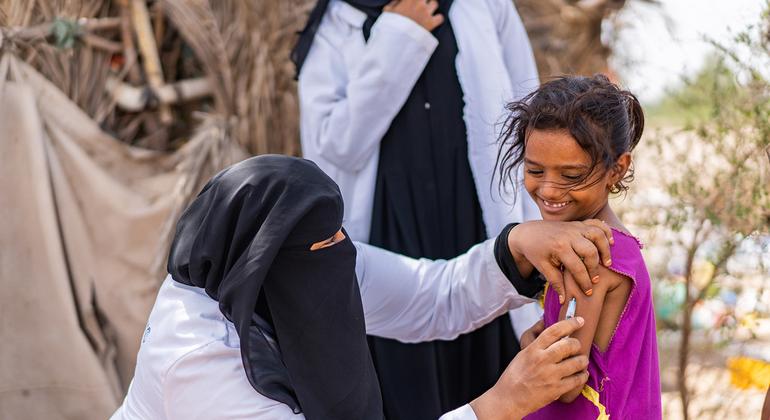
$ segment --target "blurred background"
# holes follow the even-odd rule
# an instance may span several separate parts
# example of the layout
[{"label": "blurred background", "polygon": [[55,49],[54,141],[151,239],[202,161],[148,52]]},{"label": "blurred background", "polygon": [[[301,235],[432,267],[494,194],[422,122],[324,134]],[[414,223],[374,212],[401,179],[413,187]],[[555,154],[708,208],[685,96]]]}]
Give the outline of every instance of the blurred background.
[{"label": "blurred background", "polygon": [[[133,374],[134,359],[148,313],[165,272],[166,251],[176,218],[206,179],[221,168],[250,155],[267,153],[300,154],[295,75],[288,54],[315,1],[307,0],[0,0],[0,233],[0,418],[105,418],[117,407]],[[770,378],[770,1],[756,0],[515,0],[535,53],[541,80],[555,75],[604,73],[639,96],[645,108],[648,128],[635,154],[636,179],[628,193],[614,199],[627,226],[642,240],[655,291],[665,419],[758,418]]]}]

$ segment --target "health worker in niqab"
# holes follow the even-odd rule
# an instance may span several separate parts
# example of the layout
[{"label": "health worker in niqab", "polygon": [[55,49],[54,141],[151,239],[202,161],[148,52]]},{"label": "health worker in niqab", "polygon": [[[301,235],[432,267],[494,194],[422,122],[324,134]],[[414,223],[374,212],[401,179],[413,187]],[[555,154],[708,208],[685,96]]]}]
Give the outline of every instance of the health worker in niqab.
[{"label": "health worker in niqab", "polygon": [[[605,231],[591,224],[547,224],[509,227],[501,236],[474,247],[468,253],[449,261],[416,260],[366,245],[352,243],[342,227],[343,202],[337,185],[311,161],[284,156],[268,155],[248,159],[222,171],[210,180],[180,218],[168,260],[169,277],[163,282],[143,336],[134,377],[125,400],[112,419],[233,419],[237,418],[384,419],[381,394],[366,339],[366,333],[412,342],[451,338],[482,326],[506,311],[529,301],[523,294],[531,295],[543,282],[528,273],[547,259],[543,253],[555,254],[539,240],[533,247],[518,247],[518,235],[554,233],[567,227],[568,236],[589,257],[605,247],[607,239]],[[543,332],[527,350],[514,360],[497,385],[476,400],[446,415],[445,419],[482,419],[489,413],[527,414],[584,380],[585,357],[573,355],[580,349],[574,339],[560,339],[581,326],[578,321],[569,321]],[[585,265],[569,265],[583,275],[580,280],[589,281]],[[577,254],[562,254],[564,260],[579,261]]]}]

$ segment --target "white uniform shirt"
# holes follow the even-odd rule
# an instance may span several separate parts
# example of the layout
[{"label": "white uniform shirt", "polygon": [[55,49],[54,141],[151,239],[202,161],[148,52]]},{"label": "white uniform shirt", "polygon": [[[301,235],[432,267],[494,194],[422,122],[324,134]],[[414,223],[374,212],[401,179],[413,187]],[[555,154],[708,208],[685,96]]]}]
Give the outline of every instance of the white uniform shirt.
[{"label": "white uniform shirt", "polygon": [[[294,414],[288,406],[259,394],[249,384],[242,364],[238,336],[233,324],[222,315],[216,302],[200,288],[186,286],[172,280],[169,276],[162,284],[142,339],[134,377],[122,406],[112,415],[112,420],[163,420],[304,419],[303,414]],[[454,338],[487,323],[507,310],[532,301],[519,295],[498,267],[493,254],[494,238],[470,249],[467,253],[452,260],[416,260],[357,242],[356,272],[361,292],[367,333],[409,342]],[[442,416],[442,420],[467,420],[476,418],[469,405]]]},{"label": "white uniform shirt", "polygon": [[[362,27],[367,15],[342,1],[332,0],[321,22],[299,77],[302,155],[316,163],[339,185],[346,204],[343,224],[353,240],[368,242],[380,142],[423,71],[438,42],[433,35],[411,19],[385,11],[374,24],[367,42],[363,38]],[[506,115],[505,104],[523,97],[539,85],[535,62],[526,32],[511,0],[455,0],[449,13],[457,44],[456,70],[464,96],[463,116],[467,131],[468,155],[488,237],[496,236],[506,224],[541,218],[538,210],[522,187],[514,202],[511,191],[499,196],[494,171],[500,125]]]}]

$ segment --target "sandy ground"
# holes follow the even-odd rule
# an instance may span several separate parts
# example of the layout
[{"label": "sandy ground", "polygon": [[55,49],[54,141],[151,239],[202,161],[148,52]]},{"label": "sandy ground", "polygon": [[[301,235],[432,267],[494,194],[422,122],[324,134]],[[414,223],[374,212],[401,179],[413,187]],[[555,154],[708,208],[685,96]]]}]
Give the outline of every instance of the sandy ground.
[{"label": "sandy ground", "polygon": [[[692,394],[690,413],[690,419],[737,419],[744,420],[759,419],[766,391],[754,388],[745,390],[740,389],[731,384],[729,371],[726,367],[727,358],[742,353],[736,350],[736,345],[749,351],[751,347],[770,347],[770,342],[766,340],[749,340],[725,346],[714,345],[711,340],[704,331],[696,331],[693,335],[693,350],[691,354],[691,362],[688,368],[688,381]],[[661,372],[663,413],[663,418],[667,420],[682,420],[681,403],[676,384],[677,360],[678,356],[677,349],[679,340],[678,333],[671,331],[658,331]]]}]

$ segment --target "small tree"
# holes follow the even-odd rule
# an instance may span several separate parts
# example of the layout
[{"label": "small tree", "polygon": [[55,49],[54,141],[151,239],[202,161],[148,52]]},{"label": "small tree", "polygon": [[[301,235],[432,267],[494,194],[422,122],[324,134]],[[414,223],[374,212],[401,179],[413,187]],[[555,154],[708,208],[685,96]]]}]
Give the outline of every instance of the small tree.
[{"label": "small tree", "polygon": [[[690,395],[686,381],[693,311],[696,305],[705,298],[708,292],[727,272],[727,263],[745,241],[757,240],[770,232],[770,83],[759,69],[770,67],[752,64],[738,58],[737,49],[748,48],[752,53],[752,60],[770,61],[770,38],[765,31],[758,38],[754,27],[736,37],[736,43],[729,48],[715,44],[720,53],[689,84],[672,98],[682,107],[700,117],[676,134],[655,136],[651,141],[670,167],[659,167],[660,172],[667,173],[664,184],[670,201],[654,214],[651,222],[674,233],[673,245],[685,251],[684,276],[686,294],[682,307],[681,341],[678,360],[678,387],[683,409],[683,418],[687,420]],[[704,275],[702,271],[696,280],[695,263],[700,260],[709,261],[714,267]]]}]

